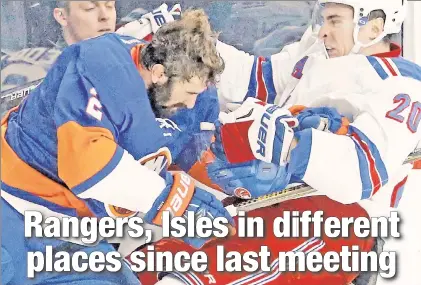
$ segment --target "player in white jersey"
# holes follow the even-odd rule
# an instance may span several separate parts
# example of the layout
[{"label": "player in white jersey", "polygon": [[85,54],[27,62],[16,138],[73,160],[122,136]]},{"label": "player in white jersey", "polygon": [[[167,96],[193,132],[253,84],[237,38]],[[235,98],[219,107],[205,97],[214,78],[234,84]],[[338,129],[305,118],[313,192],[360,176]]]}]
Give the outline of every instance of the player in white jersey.
[{"label": "player in white jersey", "polygon": [[[295,176],[332,198],[343,203],[359,202],[372,216],[382,216],[397,207],[401,198],[403,206],[397,208],[407,226],[401,228],[406,242],[389,239],[385,250],[396,250],[400,256],[399,276],[393,280],[394,284],[413,284],[415,269],[414,264],[419,264],[421,251],[417,241],[420,228],[415,226],[416,202],[409,200],[416,195],[415,189],[407,189],[403,195],[403,187],[406,181],[414,181],[416,177],[407,176],[412,165],[401,166],[409,152],[415,149],[421,138],[421,131],[418,126],[421,118],[421,97],[419,91],[421,87],[421,67],[400,57],[400,47],[390,43],[387,35],[400,32],[405,13],[405,7],[400,0],[392,1],[337,0],[333,1],[319,0],[321,25],[317,41],[309,30],[304,40],[269,58],[260,58],[249,55],[221,43],[217,45],[226,63],[226,69],[220,82],[220,94],[223,104],[241,101],[248,97],[255,97],[261,100],[283,106],[302,104],[309,106],[331,106],[351,120],[345,137],[315,129],[301,129],[296,134],[298,145],[291,153],[291,159],[288,166]],[[273,135],[274,143],[282,144],[283,133],[287,133],[283,124],[283,132]],[[277,156],[273,151],[260,158],[270,160]],[[231,70],[238,70],[234,80],[228,82]],[[318,113],[328,121],[336,116]],[[253,140],[258,140],[249,132],[248,136],[253,150]],[[391,284],[382,278],[378,284]],[[276,136],[281,137],[276,143]],[[417,263],[411,262],[416,257]],[[329,54],[324,58],[323,53]]]}]

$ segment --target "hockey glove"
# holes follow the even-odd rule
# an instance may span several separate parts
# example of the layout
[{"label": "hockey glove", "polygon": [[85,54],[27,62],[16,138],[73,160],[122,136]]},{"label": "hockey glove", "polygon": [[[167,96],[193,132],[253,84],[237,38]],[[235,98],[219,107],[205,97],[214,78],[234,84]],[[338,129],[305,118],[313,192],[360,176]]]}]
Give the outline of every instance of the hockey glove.
[{"label": "hockey glove", "polygon": [[159,7],[152,11],[144,15],[139,19],[136,19],[126,24],[119,28],[116,32],[119,34],[133,37],[141,40],[150,41],[152,37],[163,24],[179,19],[181,15],[181,8],[180,4],[176,4],[170,9],[168,9],[168,5],[164,3]]},{"label": "hockey glove", "polygon": [[269,163],[273,163],[277,165],[285,165],[287,161],[288,153],[294,137],[294,133],[292,129],[298,125],[298,122],[287,109],[283,109],[275,105],[265,103],[254,98],[249,98],[236,110],[227,114],[222,113],[220,117],[221,125],[216,124],[216,130],[217,134],[215,144],[212,148],[221,150],[225,156],[227,161],[231,163],[241,163],[256,159]]},{"label": "hockey glove", "polygon": [[285,188],[289,181],[290,177],[286,171],[285,167],[271,163],[267,163],[256,159],[248,162],[236,164],[232,164],[216,157],[213,162],[209,163],[207,166],[208,175],[212,182],[217,184],[226,194],[244,199],[254,198],[275,192]]},{"label": "hockey glove", "polygon": [[313,108],[306,108],[296,116],[299,122],[297,129],[299,131],[310,128],[319,129],[317,130],[326,131],[342,135],[346,134],[348,132],[349,120],[345,117],[339,114],[335,108],[329,107],[317,107]]},{"label": "hockey glove", "polygon": [[[167,186],[161,194],[155,201],[151,209],[146,214],[144,218],[148,223],[152,223],[158,225],[162,225],[162,215],[164,211],[168,211],[171,217],[183,216],[187,218],[189,212],[193,212],[196,220],[201,217],[208,217],[213,220],[219,217],[223,217],[227,219],[230,224],[234,227],[234,220],[218,199],[212,194],[198,187],[195,187],[194,182],[188,175],[181,173],[174,173],[173,178],[167,177],[174,182]],[[197,249],[201,248],[205,243],[212,239],[212,237],[206,238],[195,237],[191,238],[186,237],[182,239],[192,246]]]}]

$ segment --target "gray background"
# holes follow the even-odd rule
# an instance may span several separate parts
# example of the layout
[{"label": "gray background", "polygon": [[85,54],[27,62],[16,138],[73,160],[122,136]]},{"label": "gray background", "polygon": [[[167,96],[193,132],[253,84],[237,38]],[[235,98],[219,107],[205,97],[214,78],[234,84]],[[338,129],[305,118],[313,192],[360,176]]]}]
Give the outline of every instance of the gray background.
[{"label": "gray background", "polygon": [[[49,67],[60,52],[53,47],[60,35],[60,29],[52,16],[53,2],[49,1],[1,1],[1,81],[1,113],[18,104],[20,98],[11,100],[10,93],[30,85],[44,77]],[[283,46],[300,38],[310,21],[312,7],[315,1],[218,1],[184,0],[182,1],[165,1],[170,6],[176,3],[180,3],[183,10],[189,7],[203,7],[208,14],[213,28],[221,33],[219,39],[240,49],[254,54],[267,56],[280,51]],[[150,1],[124,0],[116,2],[118,22],[136,17],[161,5],[163,1]]]}]

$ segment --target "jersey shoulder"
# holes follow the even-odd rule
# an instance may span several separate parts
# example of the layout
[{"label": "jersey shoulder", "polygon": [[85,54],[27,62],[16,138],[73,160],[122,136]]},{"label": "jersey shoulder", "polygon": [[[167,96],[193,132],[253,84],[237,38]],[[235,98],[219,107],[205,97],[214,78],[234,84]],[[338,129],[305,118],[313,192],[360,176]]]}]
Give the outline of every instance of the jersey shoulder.
[{"label": "jersey shoulder", "polygon": [[80,42],[75,45],[75,48],[78,49],[79,59],[86,67],[95,70],[107,70],[116,68],[120,69],[128,65],[133,66],[134,62],[131,55],[131,50],[137,45],[142,44],[142,41],[132,38],[126,36],[122,36],[114,33],[105,34],[105,35]]},{"label": "jersey shoulder", "polygon": [[390,58],[386,57],[366,56],[368,62],[374,69],[381,79],[385,80],[391,77],[398,76],[409,77],[416,80],[421,81],[421,67],[418,65],[402,57],[398,57]]},{"label": "jersey shoulder", "polygon": [[80,76],[84,77],[96,90],[102,100],[109,98],[113,100],[117,98],[124,98],[125,104],[123,105],[130,106],[149,105],[149,101],[146,89],[146,85],[137,68],[131,53],[132,49],[136,46],[145,42],[130,37],[118,35],[119,34],[111,33],[79,43],[79,56],[76,68]]},{"label": "jersey shoulder", "polygon": [[[68,47],[65,51],[74,53],[73,61],[68,62],[60,87],[55,109],[66,110],[66,106],[83,110],[93,102],[97,102],[92,107],[96,114],[99,107],[106,111],[108,120],[112,120],[112,124],[123,126],[129,121],[140,121],[149,116],[150,121],[154,119],[146,89],[146,85],[137,68],[131,55],[131,49],[143,42],[126,36],[111,33],[87,40]],[[62,123],[76,118],[59,118]],[[75,94],[70,101],[68,97],[69,91]],[[83,112],[79,112],[81,116],[80,120],[86,116]],[[105,118],[98,115],[98,118]]]}]

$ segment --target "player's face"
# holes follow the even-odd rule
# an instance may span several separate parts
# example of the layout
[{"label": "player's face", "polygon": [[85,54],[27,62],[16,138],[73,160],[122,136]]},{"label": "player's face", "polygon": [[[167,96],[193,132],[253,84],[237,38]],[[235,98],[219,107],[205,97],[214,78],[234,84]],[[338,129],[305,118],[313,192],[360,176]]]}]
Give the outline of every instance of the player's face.
[{"label": "player's face", "polygon": [[193,77],[188,82],[177,78],[173,78],[163,84],[154,84],[149,88],[148,93],[157,116],[162,117],[168,117],[174,114],[177,110],[185,108],[191,109],[195,106],[196,100],[199,94],[206,90],[207,86],[206,81],[198,77]]},{"label": "player's face", "polygon": [[115,1],[71,1],[69,4],[69,9],[62,9],[62,22],[59,23],[63,26],[63,29],[67,35],[66,40],[68,44],[72,44],[82,40],[102,35],[106,33],[115,32],[116,18]]},{"label": "player's face", "polygon": [[330,3],[326,5],[322,12],[323,22],[318,36],[324,41],[329,57],[337,57],[346,55],[350,53],[354,45],[353,34],[354,30],[353,15],[353,10],[351,7],[339,4]]},{"label": "player's face", "polygon": [[177,80],[173,83],[170,100],[165,105],[170,108],[173,107],[180,106],[191,109],[195,106],[195,103],[198,96],[201,93],[207,88],[206,81],[199,78],[199,77],[195,76],[188,81]]}]

